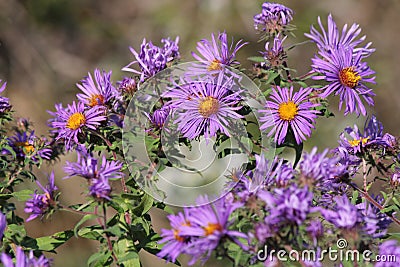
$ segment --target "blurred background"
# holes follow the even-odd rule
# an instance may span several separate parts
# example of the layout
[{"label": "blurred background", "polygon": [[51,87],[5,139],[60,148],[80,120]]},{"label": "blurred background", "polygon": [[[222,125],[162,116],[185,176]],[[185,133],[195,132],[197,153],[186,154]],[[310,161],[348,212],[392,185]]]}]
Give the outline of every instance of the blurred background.
[{"label": "blurred background", "polygon": [[[143,39],[151,40],[157,45],[163,37],[180,37],[180,49],[182,61],[193,61],[190,52],[195,51],[196,41],[210,37],[211,32],[225,31],[236,40],[243,39],[251,43],[238,52],[238,58],[244,67],[250,68],[252,64],[245,59],[258,53],[264,49],[264,43],[258,43],[258,36],[254,30],[252,16],[260,12],[263,1],[223,0],[115,0],[111,1],[79,0],[0,0],[0,78],[9,82],[3,95],[9,97],[17,116],[27,118],[34,122],[37,134],[47,134],[46,122],[50,117],[45,110],[54,110],[54,103],[62,102],[66,104],[73,101],[78,90],[75,84],[96,68],[113,71],[113,80],[117,82],[124,74],[120,69],[134,59],[127,47],[132,46],[138,50]],[[375,106],[368,111],[383,122],[386,131],[399,136],[400,98],[397,77],[400,73],[399,32],[400,0],[337,0],[333,1],[303,0],[299,1],[276,1],[293,9],[295,13],[292,24],[297,25],[296,39],[287,40],[286,45],[304,41],[304,32],[308,32],[311,24],[316,24],[319,15],[325,23],[327,15],[331,12],[340,29],[345,24],[359,23],[376,51],[368,60],[370,67],[377,72],[377,84],[373,87],[376,93]],[[306,151],[315,145],[322,147],[336,147],[338,136],[345,126],[351,126],[355,123],[362,127],[366,118],[351,116],[343,117],[342,112],[335,111],[337,104],[333,99],[332,108],[336,117],[328,119],[320,119],[312,138],[306,142]],[[98,248],[94,244],[73,237],[67,244],[59,249],[57,255],[51,254],[54,259],[54,266],[86,266],[87,257]],[[58,212],[52,219],[43,223],[37,220],[26,224],[31,236],[47,235],[74,225],[81,217]],[[316,47],[312,44],[306,44],[289,52],[289,67],[297,69],[300,75],[308,71]],[[60,180],[56,183],[63,192],[62,201],[67,204],[76,203],[86,197],[78,193],[83,185],[74,179]],[[165,262],[142,252],[143,266],[165,266]],[[156,228],[166,227],[165,215],[152,210],[153,222]],[[56,177],[64,177],[61,167],[65,160],[75,158],[67,155],[56,165]],[[215,262],[210,262],[205,266],[217,266]]]}]

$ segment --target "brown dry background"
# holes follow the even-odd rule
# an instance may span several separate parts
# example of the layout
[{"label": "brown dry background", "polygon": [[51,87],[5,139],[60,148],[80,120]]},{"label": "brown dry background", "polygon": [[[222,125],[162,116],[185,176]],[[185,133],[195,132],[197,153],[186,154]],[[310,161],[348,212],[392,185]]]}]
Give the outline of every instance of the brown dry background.
[{"label": "brown dry background", "polygon": [[[211,33],[224,30],[236,40],[243,38],[251,43],[240,51],[238,57],[245,67],[251,66],[245,59],[263,49],[263,43],[257,43],[258,37],[253,28],[252,16],[260,11],[262,1],[228,0],[115,0],[111,1],[51,0],[0,0],[0,78],[8,81],[6,96],[10,98],[17,115],[34,121],[38,134],[47,134],[46,122],[49,117],[45,110],[52,110],[56,102],[70,103],[78,92],[75,84],[96,67],[113,71],[113,80],[117,81],[123,74],[120,69],[133,59],[127,46],[138,48],[144,37],[158,45],[161,38],[180,35],[180,49],[183,61],[192,60],[190,54],[198,40],[209,37]],[[385,124],[385,129],[393,134],[399,135],[400,95],[398,84],[400,73],[399,31],[400,0],[337,0],[333,1],[304,0],[300,1],[277,1],[291,7],[295,12],[293,24],[297,25],[297,40],[290,39],[286,44],[304,41],[303,32],[308,31],[311,23],[315,24],[318,15],[325,19],[331,11],[340,28],[344,23],[358,22],[377,51],[368,59],[370,65],[377,73],[377,84],[374,88],[377,95],[375,107],[371,111]],[[336,111],[336,118],[320,119],[313,137],[306,144],[306,150],[315,145],[331,147],[336,145],[338,135],[343,128],[356,122],[362,127],[364,119],[353,116],[344,117]],[[96,245],[73,237],[65,246],[60,248],[57,255],[53,255],[55,266],[85,266],[87,258],[96,250]],[[28,233],[33,237],[52,233],[74,225],[81,217],[69,214],[58,213],[51,220],[43,223],[36,221],[27,223]],[[62,201],[70,205],[84,199],[81,192],[84,186],[75,179],[61,180],[64,175],[61,168],[65,158],[56,166],[57,184],[63,190]],[[291,51],[289,65],[298,69],[299,75],[309,70],[310,58],[315,52],[313,44],[308,44]],[[163,266],[167,264],[142,252],[144,266]],[[157,230],[165,223],[163,214],[152,212],[153,220]],[[218,266],[211,262],[205,266]]]}]

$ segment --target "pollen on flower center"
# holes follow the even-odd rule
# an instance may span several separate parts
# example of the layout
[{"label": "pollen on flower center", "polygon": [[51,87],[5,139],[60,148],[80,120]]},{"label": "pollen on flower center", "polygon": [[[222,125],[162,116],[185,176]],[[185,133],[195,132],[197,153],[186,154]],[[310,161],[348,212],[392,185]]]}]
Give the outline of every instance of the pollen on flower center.
[{"label": "pollen on flower center", "polygon": [[221,70],[222,68],[221,61],[220,61],[216,59],[214,59],[207,68],[208,72],[209,71]]},{"label": "pollen on flower center", "polygon": [[367,138],[362,138],[358,139],[350,140],[347,142],[349,143],[351,147],[355,147],[360,145],[360,143],[363,145],[365,145],[368,141],[370,137],[365,137]]},{"label": "pollen on flower center", "polygon": [[354,67],[349,67],[342,69],[339,73],[339,77],[341,84],[347,86],[351,88],[355,88],[358,84],[358,83],[361,79],[361,77],[354,69]]},{"label": "pollen on flower center", "polygon": [[210,96],[209,96],[200,102],[200,103],[198,108],[199,112],[203,117],[207,118],[213,114],[215,114],[218,112],[219,108],[219,101],[216,99]]},{"label": "pollen on flower center", "polygon": [[207,236],[212,234],[216,231],[222,231],[223,228],[222,227],[219,223],[208,223],[208,225],[207,226],[203,228],[205,232],[206,237]]},{"label": "pollen on flower center", "polygon": [[93,94],[90,99],[89,102],[89,106],[94,107],[92,106],[100,105],[104,104],[104,96],[99,94]]},{"label": "pollen on flower center", "polygon": [[281,120],[290,121],[292,121],[298,113],[298,108],[296,104],[292,101],[288,101],[280,104],[278,110],[279,116]]},{"label": "pollen on flower center", "polygon": [[34,146],[30,144],[26,141],[27,142],[15,142],[14,145],[18,147],[22,147],[25,148],[26,152],[31,153],[34,151]]},{"label": "pollen on flower center", "polygon": [[179,236],[179,230],[173,229],[173,235],[176,240],[180,242],[184,242],[185,238],[181,236]]},{"label": "pollen on flower center", "polygon": [[72,130],[75,130],[81,127],[86,122],[86,118],[85,118],[84,114],[80,113],[81,112],[76,112],[69,117],[67,121],[66,127]]}]

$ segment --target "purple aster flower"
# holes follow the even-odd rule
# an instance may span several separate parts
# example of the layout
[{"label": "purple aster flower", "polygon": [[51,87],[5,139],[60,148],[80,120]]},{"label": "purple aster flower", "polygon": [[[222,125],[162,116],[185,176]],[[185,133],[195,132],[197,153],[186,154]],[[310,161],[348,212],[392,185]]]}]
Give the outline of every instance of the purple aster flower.
[{"label": "purple aster flower", "polygon": [[282,44],[285,40],[287,37],[286,35],[282,40],[279,35],[275,37],[271,48],[270,46],[271,42],[266,42],[265,47],[266,52],[261,52],[261,53],[264,57],[266,61],[268,61],[270,66],[273,67],[277,67],[282,66],[282,65],[287,57],[286,52],[285,52]]},{"label": "purple aster flower", "polygon": [[[175,59],[179,58],[179,46],[178,48],[179,37],[177,37],[174,42],[169,39],[162,39],[161,42],[165,45],[162,47],[155,46],[152,42],[146,42],[145,38],[141,44],[141,48],[139,53],[131,47],[130,48],[131,53],[133,54],[136,60],[133,61],[121,70],[132,72],[140,75],[140,81],[143,82],[148,78],[152,77],[157,73],[166,68],[168,63],[172,62]],[[139,63],[140,71],[130,68],[134,64]]]},{"label": "purple aster flower", "polygon": [[171,107],[165,105],[160,108],[154,111],[153,114],[149,115],[148,114],[149,119],[154,126],[158,128],[162,128],[166,122],[168,118],[171,114]]},{"label": "purple aster flower", "polygon": [[37,217],[41,216],[41,219],[47,213],[51,211],[51,209],[55,207],[56,203],[56,196],[54,191],[58,189],[54,183],[54,172],[52,172],[48,178],[49,183],[44,188],[39,181],[35,181],[44,193],[39,195],[36,190],[31,199],[27,200],[24,211],[31,214],[27,220],[27,221],[31,221]]},{"label": "purple aster flower", "polygon": [[367,119],[364,126],[364,136],[368,138],[369,140],[369,144],[372,145],[391,147],[393,147],[394,146],[396,142],[395,137],[388,133],[384,133],[384,129],[383,124],[379,121],[377,119],[373,114],[371,118]]},{"label": "purple aster flower", "polygon": [[99,200],[110,200],[111,187],[109,183],[109,179],[103,175],[101,175],[97,178],[93,178],[89,180],[90,185],[89,188],[89,195]]},{"label": "purple aster flower", "polygon": [[77,94],[77,98],[83,103],[87,106],[91,107],[98,106],[102,106],[110,104],[110,100],[114,97],[117,97],[118,92],[112,84],[111,79],[111,72],[100,71],[99,69],[95,69],[94,74],[94,80],[90,72],[81,82],[81,84],[76,84],[78,88],[82,91],[82,93]]},{"label": "purple aster flower", "polygon": [[192,52],[192,56],[200,63],[193,63],[193,66],[190,68],[188,73],[194,75],[211,74],[215,74],[225,72],[226,67],[233,67],[239,63],[235,60],[236,54],[240,48],[247,44],[241,40],[234,45],[233,41],[229,46],[227,35],[225,32],[218,34],[217,40],[214,34],[211,35],[211,41],[204,39],[197,43],[197,50],[200,55],[195,54],[197,53]]},{"label": "purple aster flower", "polygon": [[85,127],[92,130],[96,130],[96,128],[99,124],[107,118],[103,114],[104,110],[98,106],[85,110],[84,105],[81,101],[76,104],[74,100],[73,104],[68,106],[67,108],[58,110],[55,114],[57,117],[56,121],[51,122],[52,127],[58,129],[57,140],[64,138],[66,147],[68,150],[72,148],[74,144],[79,144],[78,134],[82,134]]},{"label": "purple aster flower", "polygon": [[87,179],[96,179],[102,176],[108,179],[114,179],[120,178],[124,175],[121,171],[122,167],[122,163],[118,161],[108,161],[104,155],[103,156],[101,162],[101,166],[99,166],[99,159],[95,158],[89,153],[87,152],[86,148],[82,145],[77,148],[77,162],[71,162],[67,161],[64,170],[68,175],[66,178],[73,176],[80,176]]},{"label": "purple aster flower", "polygon": [[8,137],[9,145],[13,150],[19,158],[24,159],[29,156],[33,161],[37,162],[39,160],[37,156],[43,159],[50,159],[52,151],[49,147],[48,143],[45,139],[36,137],[33,130],[29,133],[28,131],[21,131],[17,130],[14,136]]},{"label": "purple aster flower", "polygon": [[322,224],[320,220],[318,219],[312,219],[306,229],[308,234],[315,240],[324,235],[324,229]]},{"label": "purple aster flower", "polygon": [[400,265],[400,247],[398,244],[397,240],[388,240],[382,243],[379,247],[379,257],[380,261],[377,261],[374,266],[377,267],[396,267]]},{"label": "purple aster flower", "polygon": [[127,93],[125,94],[132,95],[137,91],[137,83],[135,79],[133,78],[128,77],[124,77],[122,80],[117,82],[117,90],[122,94]]},{"label": "purple aster flower", "polygon": [[287,224],[292,224],[301,225],[306,218],[309,213],[313,211],[312,205],[313,195],[311,191],[309,191],[307,187],[300,188],[293,184],[286,188],[277,188],[272,191],[274,192],[266,191],[260,191],[258,194],[259,198],[263,200],[267,206],[267,210],[270,214],[265,218],[265,222],[268,224],[272,222],[276,225],[280,225],[283,226]]},{"label": "purple aster flower", "polygon": [[310,153],[304,153],[302,161],[300,163],[300,180],[306,185],[310,186],[314,185],[318,187],[319,190],[327,191],[334,190],[338,186],[341,179],[339,179],[347,174],[347,166],[340,163],[340,157],[327,157],[329,150],[325,149],[322,153],[317,153],[317,149],[315,146]]},{"label": "purple aster flower", "polygon": [[339,139],[340,146],[344,148],[351,153],[355,154],[361,152],[362,148],[366,147],[370,142],[370,137],[368,136],[365,137],[360,131],[357,126],[358,125],[354,125],[354,128],[348,127],[346,127],[344,131],[340,135],[340,141]]},{"label": "purple aster flower", "polygon": [[304,34],[317,44],[318,49],[325,52],[330,53],[331,49],[335,50],[341,47],[349,48],[353,49],[353,53],[357,55],[360,51],[363,56],[368,56],[376,50],[368,47],[370,47],[371,43],[369,43],[363,47],[357,47],[365,40],[366,36],[359,37],[361,30],[358,24],[354,24],[347,30],[347,24],[344,25],[341,35],[336,24],[332,17],[331,13],[328,17],[328,32],[326,32],[321,22],[320,16],[318,19],[318,23],[321,29],[322,34],[315,29],[312,25],[310,34],[306,33]]},{"label": "purple aster flower", "polygon": [[259,111],[266,114],[259,119],[263,123],[260,129],[265,130],[270,127],[273,127],[268,136],[275,134],[275,142],[279,145],[283,143],[289,130],[293,132],[297,144],[299,144],[311,135],[311,129],[315,128],[313,124],[315,123],[315,119],[319,111],[312,109],[320,104],[315,104],[309,101],[309,96],[312,90],[311,88],[302,88],[297,92],[293,94],[293,87],[287,88],[276,87],[272,88],[272,92],[270,97],[272,101],[267,101],[266,106],[266,110],[261,110]]},{"label": "purple aster flower", "polygon": [[374,106],[373,96],[375,96],[372,90],[365,85],[365,83],[375,83],[375,72],[368,67],[366,63],[361,61],[362,57],[361,51],[354,55],[352,48],[339,47],[338,49],[332,49],[330,54],[324,51],[319,52],[322,58],[316,57],[312,58],[312,68],[319,75],[313,76],[313,80],[326,80],[329,84],[320,89],[323,92],[319,95],[324,98],[325,98],[332,94],[336,95],[340,95],[339,109],[340,111],[344,102],[345,102],[346,107],[344,115],[355,112],[358,116],[360,113],[365,116],[366,114],[366,110],[362,101],[361,98],[370,106]]},{"label": "purple aster flower", "polygon": [[7,225],[7,220],[5,215],[1,212],[0,213],[0,242],[3,237],[4,232]]},{"label": "purple aster flower", "polygon": [[188,265],[193,265],[197,260],[201,259],[203,263],[209,258],[212,252],[221,242],[223,238],[227,238],[239,245],[242,249],[247,250],[247,248],[237,238],[248,238],[245,234],[237,231],[229,230],[229,227],[232,222],[229,218],[233,211],[240,207],[241,204],[231,202],[224,198],[222,198],[211,204],[202,204],[210,202],[207,197],[197,199],[197,204],[202,206],[191,208],[190,207],[188,219],[189,225],[180,227],[180,234],[184,237],[191,237],[191,241],[186,248],[185,253],[192,257]]},{"label": "purple aster flower", "polygon": [[190,242],[190,236],[181,236],[181,228],[185,226],[190,226],[190,222],[188,221],[189,213],[189,209],[184,209],[184,213],[181,212],[176,215],[171,215],[173,214],[167,216],[170,222],[171,229],[162,229],[161,235],[162,239],[157,243],[165,243],[161,250],[157,255],[159,258],[164,258],[168,261],[175,262],[178,256],[184,252]]},{"label": "purple aster flower", "polygon": [[390,182],[393,187],[398,187],[400,184],[400,168],[396,167],[395,172],[392,174]]},{"label": "purple aster flower", "polygon": [[11,257],[5,253],[2,253],[1,258],[1,262],[3,263],[4,267],[47,267],[51,266],[51,260],[47,259],[43,254],[39,258],[35,258],[32,251],[29,252],[29,256],[27,257],[24,253],[24,252],[20,246],[16,246],[15,259],[15,265]]},{"label": "purple aster flower", "polygon": [[338,196],[334,198],[336,203],[332,208],[332,210],[328,209],[321,209],[321,214],[327,221],[331,223],[336,227],[342,229],[353,229],[362,221],[362,217],[358,211],[358,208],[352,204],[346,195],[341,195],[343,196]]},{"label": "purple aster flower", "polygon": [[[356,205],[356,206],[364,217],[363,218],[364,228],[363,226],[363,231],[375,238],[379,238],[386,234],[388,228],[392,221],[387,215],[381,212],[378,208],[371,204],[365,201]],[[385,198],[377,196],[378,197],[373,197],[378,204],[383,204]]]},{"label": "purple aster flower", "polygon": [[262,4],[262,12],[254,16],[254,25],[255,29],[261,31],[265,31],[272,34],[281,32],[285,30],[287,26],[293,18],[293,11],[289,8],[283,5],[276,3],[266,2]]},{"label": "purple aster flower", "polygon": [[170,95],[179,94],[190,96],[183,99],[173,99],[170,104],[173,107],[177,107],[178,102],[180,107],[173,110],[178,114],[174,122],[178,125],[178,129],[186,138],[193,139],[203,134],[207,139],[216,135],[218,130],[230,137],[229,129],[233,124],[233,120],[241,119],[243,116],[235,112],[243,107],[237,105],[240,100],[239,94],[243,91],[239,90],[234,92],[231,91],[232,85],[232,79],[222,82],[223,76],[220,74],[218,81],[211,80],[200,82],[189,82],[184,85],[174,89],[170,92],[166,92]]},{"label": "purple aster flower", "polygon": [[[11,109],[11,105],[9,103],[9,99],[5,97],[0,96],[0,113],[4,113],[10,110]],[[0,93],[1,93],[5,90],[7,83],[8,82],[4,82],[0,87]],[[0,85],[2,81],[0,78]]]}]

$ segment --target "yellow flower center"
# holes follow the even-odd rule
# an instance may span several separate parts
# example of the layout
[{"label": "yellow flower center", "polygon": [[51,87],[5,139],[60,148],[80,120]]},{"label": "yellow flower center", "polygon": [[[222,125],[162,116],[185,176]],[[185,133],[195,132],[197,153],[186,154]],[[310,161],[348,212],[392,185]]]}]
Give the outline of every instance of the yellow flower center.
[{"label": "yellow flower center", "polygon": [[215,114],[218,112],[219,108],[219,104],[218,100],[210,96],[209,96],[200,102],[200,103],[198,108],[199,112],[203,117],[207,118],[213,114]]},{"label": "yellow flower center", "polygon": [[339,73],[339,77],[341,84],[347,86],[351,88],[355,88],[358,84],[358,83],[361,79],[361,77],[354,69],[354,67],[349,67],[342,69]]},{"label": "yellow flower center", "polygon": [[67,122],[66,127],[72,130],[75,130],[81,127],[86,122],[86,118],[85,118],[84,114],[80,113],[81,112],[76,112],[69,117]]},{"label": "yellow flower center", "polygon": [[180,236],[179,235],[179,230],[173,229],[173,235],[176,240],[180,242],[184,242],[185,238]]},{"label": "yellow flower center", "polygon": [[29,154],[33,152],[34,150],[34,146],[30,144],[26,141],[27,142],[15,142],[14,145],[18,147],[22,147],[25,148],[26,152],[30,153]]},{"label": "yellow flower center", "polygon": [[281,120],[290,121],[292,121],[298,113],[298,108],[296,104],[292,101],[288,101],[280,104],[278,110],[279,116]]},{"label": "yellow flower center", "polygon": [[368,141],[370,137],[365,137],[367,138],[362,138],[358,139],[350,140],[347,142],[349,143],[351,147],[355,147],[360,145],[360,143],[363,145],[365,145]]},{"label": "yellow flower center", "polygon": [[209,71],[221,70],[222,68],[221,61],[220,61],[216,59],[214,59],[207,68],[208,72]]},{"label": "yellow flower center", "polygon": [[104,96],[97,94],[96,95],[92,95],[89,101],[89,106],[94,107],[92,106],[100,105],[104,104]]},{"label": "yellow flower center", "polygon": [[203,227],[206,236],[213,234],[216,231],[222,231],[223,229],[221,225],[217,223],[207,223],[209,224],[205,227]]}]

